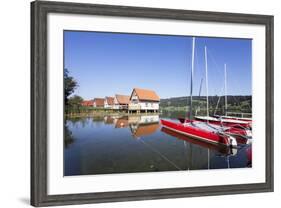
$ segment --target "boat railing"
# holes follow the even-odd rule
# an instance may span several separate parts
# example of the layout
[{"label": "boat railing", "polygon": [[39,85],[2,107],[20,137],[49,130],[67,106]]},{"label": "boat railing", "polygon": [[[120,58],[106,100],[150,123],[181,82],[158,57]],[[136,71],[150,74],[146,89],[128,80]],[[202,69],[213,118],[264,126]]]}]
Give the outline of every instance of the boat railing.
[{"label": "boat railing", "polygon": [[226,116],[238,116],[242,118],[251,118],[252,117],[252,113],[248,113],[236,112],[228,112],[227,111]]}]

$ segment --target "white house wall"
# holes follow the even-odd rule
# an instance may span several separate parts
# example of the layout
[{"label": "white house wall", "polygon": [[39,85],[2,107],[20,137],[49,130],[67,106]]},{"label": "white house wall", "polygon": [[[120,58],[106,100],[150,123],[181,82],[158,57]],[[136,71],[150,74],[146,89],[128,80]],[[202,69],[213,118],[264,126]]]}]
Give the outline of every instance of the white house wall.
[{"label": "white house wall", "polygon": [[116,97],[114,97],[114,102],[113,109],[119,109],[119,104]]},{"label": "white house wall", "polygon": [[139,102],[139,104],[141,108],[141,110],[158,110],[159,108],[159,103],[157,102]]},{"label": "white house wall", "polygon": [[106,99],[105,98],[104,107],[104,108],[108,108],[109,106]]}]

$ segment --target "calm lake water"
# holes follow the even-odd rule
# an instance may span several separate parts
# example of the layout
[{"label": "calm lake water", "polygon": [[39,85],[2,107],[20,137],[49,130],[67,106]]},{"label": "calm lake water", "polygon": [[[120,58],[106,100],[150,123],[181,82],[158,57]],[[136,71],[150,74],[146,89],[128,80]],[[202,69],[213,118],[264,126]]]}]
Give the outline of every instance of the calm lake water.
[{"label": "calm lake water", "polygon": [[191,170],[206,169],[237,168],[251,167],[250,155],[251,145],[247,144],[244,139],[239,140],[239,145],[237,149],[231,149],[198,141],[167,130],[161,127],[159,123],[160,119],[159,115],[149,115],[145,116],[132,116],[114,117],[110,116],[102,117],[80,118],[67,119],[65,124],[64,155],[64,176],[96,174],[123,173],[161,171]]}]

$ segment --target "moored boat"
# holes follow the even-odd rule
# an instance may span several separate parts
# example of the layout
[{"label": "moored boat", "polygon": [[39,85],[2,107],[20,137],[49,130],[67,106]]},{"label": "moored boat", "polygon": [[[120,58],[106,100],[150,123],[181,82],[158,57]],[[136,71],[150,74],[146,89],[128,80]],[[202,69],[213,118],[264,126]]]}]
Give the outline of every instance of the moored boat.
[{"label": "moored boat", "polygon": [[233,120],[237,120],[249,122],[251,123],[252,122],[252,118],[246,118],[238,117],[230,116],[226,116],[214,115],[213,117],[217,118],[228,119]]},{"label": "moored boat", "polygon": [[250,129],[252,125],[251,126],[251,122],[247,121],[239,120],[235,119],[231,119],[219,118],[208,116],[195,116],[195,119],[201,121],[208,122],[214,124],[226,126],[231,127],[235,126],[238,127],[240,126],[242,128],[248,128]]},{"label": "moored boat", "polygon": [[[252,130],[251,132],[250,128],[244,127],[245,126],[239,124],[239,122],[233,123],[229,122],[225,123],[219,122],[211,122],[206,120],[200,119],[197,120],[202,122],[202,121],[206,122],[206,125],[208,125],[212,127],[220,130],[229,135],[233,136],[237,139],[244,139],[246,143],[247,138],[248,139],[251,139],[252,137]],[[183,118],[179,118],[179,121],[182,123],[188,122],[189,121]]]},{"label": "moored boat", "polygon": [[231,147],[219,144],[210,143],[203,140],[194,139],[194,138],[187,136],[184,135],[171,130],[165,127],[163,127],[162,126],[161,131],[173,137],[175,137],[181,140],[186,141],[189,143],[208,149],[213,150],[223,155],[236,155],[237,153],[237,149],[235,148],[231,148]]},{"label": "moored boat", "polygon": [[166,128],[172,131],[197,139],[211,143],[218,144],[222,144],[228,146],[233,146],[233,147],[237,146],[237,143],[235,138],[231,136],[224,133],[224,132],[210,126],[206,125],[202,122],[198,121],[196,121],[181,123],[161,119],[161,124]]},{"label": "moored boat", "polygon": [[[201,140],[206,142],[218,144],[222,144],[228,146],[237,146],[237,142],[235,138],[230,135],[225,133],[225,127],[217,125],[215,126],[209,125],[209,123],[207,122],[193,120],[192,109],[192,102],[193,82],[194,60],[195,43],[195,39],[193,36],[192,46],[192,50],[191,73],[191,77],[190,100],[190,106],[189,119],[180,119],[181,122],[170,121],[161,119],[161,125],[170,130],[184,135],[190,137]],[[209,115],[208,100],[208,86],[207,63],[207,49],[205,45],[205,59],[206,79],[207,101],[207,116]]]}]

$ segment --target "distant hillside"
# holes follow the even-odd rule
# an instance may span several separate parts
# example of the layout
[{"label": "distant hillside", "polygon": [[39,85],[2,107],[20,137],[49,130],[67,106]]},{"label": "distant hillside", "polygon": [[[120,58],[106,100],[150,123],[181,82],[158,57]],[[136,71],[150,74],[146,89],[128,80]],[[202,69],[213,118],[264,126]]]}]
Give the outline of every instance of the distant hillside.
[{"label": "distant hillside", "polygon": [[[242,112],[246,112],[251,113],[252,103],[252,96],[234,96],[228,95],[230,96],[227,96],[228,109],[231,110]],[[187,109],[185,108],[189,106],[190,101],[190,97],[186,97],[176,97],[165,99],[161,99],[160,102],[160,108],[163,110],[168,110],[176,108],[177,109]],[[218,109],[223,110],[225,107],[225,97],[215,96],[209,96],[209,106],[210,110],[214,110],[219,100]],[[195,108],[200,106],[202,108],[206,108],[206,97],[204,96],[193,96],[193,107]]]}]

